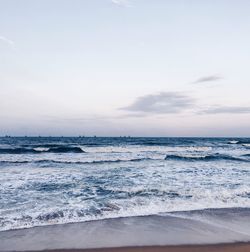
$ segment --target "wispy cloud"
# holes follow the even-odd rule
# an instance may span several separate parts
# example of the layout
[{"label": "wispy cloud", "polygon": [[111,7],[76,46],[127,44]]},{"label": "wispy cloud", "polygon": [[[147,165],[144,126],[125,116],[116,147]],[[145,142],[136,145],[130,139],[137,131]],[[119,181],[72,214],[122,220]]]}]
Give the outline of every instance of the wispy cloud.
[{"label": "wispy cloud", "polygon": [[116,5],[124,7],[128,7],[131,6],[130,1],[128,0],[111,0],[112,3]]},{"label": "wispy cloud", "polygon": [[192,83],[194,84],[208,82],[212,82],[217,81],[222,79],[224,78],[218,75],[209,75],[211,76],[206,76],[199,78],[193,82]]},{"label": "wispy cloud", "polygon": [[250,107],[244,106],[215,106],[208,108],[200,112],[200,114],[243,114],[250,113]]},{"label": "wispy cloud", "polygon": [[11,47],[14,47],[15,45],[14,41],[13,41],[9,39],[4,36],[1,36],[0,34],[0,42],[2,42],[6,44]]},{"label": "wispy cloud", "polygon": [[190,107],[194,104],[194,99],[182,93],[178,92],[160,92],[162,93],[155,94],[151,94],[139,97],[130,105],[126,107],[120,108],[122,110],[133,112],[161,114],[172,113],[178,113]]}]

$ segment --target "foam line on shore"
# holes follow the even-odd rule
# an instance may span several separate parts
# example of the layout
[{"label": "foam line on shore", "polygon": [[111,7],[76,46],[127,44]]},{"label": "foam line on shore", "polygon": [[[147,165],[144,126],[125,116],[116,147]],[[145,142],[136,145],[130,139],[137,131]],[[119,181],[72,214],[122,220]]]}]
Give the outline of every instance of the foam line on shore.
[{"label": "foam line on shore", "polygon": [[[17,230],[6,231],[0,232],[0,251],[19,251],[55,249],[81,249],[118,247],[141,246],[189,245],[229,243],[250,241],[250,231],[247,223],[250,223],[250,213],[249,209],[213,209],[209,210],[184,212],[179,216],[172,216],[168,214],[137,217],[118,218],[80,223],[48,226]],[[220,225],[215,225],[220,219]],[[232,223],[231,227],[225,224]]]}]

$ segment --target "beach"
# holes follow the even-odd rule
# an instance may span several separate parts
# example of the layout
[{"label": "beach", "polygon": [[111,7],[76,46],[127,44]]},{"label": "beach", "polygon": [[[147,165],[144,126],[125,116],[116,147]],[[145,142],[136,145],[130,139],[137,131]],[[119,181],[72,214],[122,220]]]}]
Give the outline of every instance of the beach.
[{"label": "beach", "polygon": [[238,243],[234,244],[227,244],[213,245],[181,246],[177,246],[147,247],[140,247],[118,248],[112,248],[94,249],[90,249],[66,250],[48,250],[45,252],[201,252],[199,251],[206,252],[249,252],[250,250],[250,244],[248,243],[244,243],[236,244]]},{"label": "beach", "polygon": [[128,217],[67,224],[59,225],[49,225],[24,229],[11,230],[0,232],[0,251],[33,251],[74,249],[74,250],[99,251],[145,251],[176,251],[197,251],[201,248],[208,251],[242,251],[249,248],[250,234],[249,230],[250,216],[250,209],[239,209],[233,208],[231,209],[213,209],[193,211],[136,217]]}]

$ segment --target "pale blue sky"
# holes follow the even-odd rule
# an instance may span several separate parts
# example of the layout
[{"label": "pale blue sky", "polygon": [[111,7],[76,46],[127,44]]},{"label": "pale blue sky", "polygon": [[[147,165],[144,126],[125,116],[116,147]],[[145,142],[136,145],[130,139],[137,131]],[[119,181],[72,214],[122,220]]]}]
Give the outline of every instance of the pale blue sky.
[{"label": "pale blue sky", "polygon": [[250,1],[244,0],[102,0],[0,0],[0,135],[103,135],[170,136],[250,136],[250,79],[249,75],[250,57]]}]

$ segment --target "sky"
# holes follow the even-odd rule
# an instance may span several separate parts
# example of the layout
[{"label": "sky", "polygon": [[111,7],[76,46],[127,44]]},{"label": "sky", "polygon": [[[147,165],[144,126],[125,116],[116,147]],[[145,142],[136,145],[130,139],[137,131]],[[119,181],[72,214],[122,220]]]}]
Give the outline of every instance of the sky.
[{"label": "sky", "polygon": [[91,135],[104,136],[212,136],[243,136],[250,137],[250,39],[250,1],[246,0],[64,0],[0,0],[0,135],[65,136]]}]

